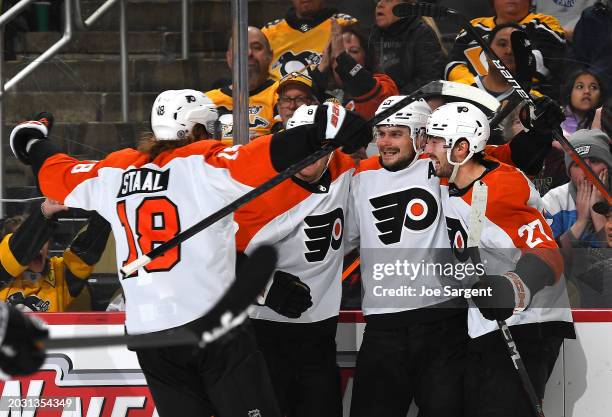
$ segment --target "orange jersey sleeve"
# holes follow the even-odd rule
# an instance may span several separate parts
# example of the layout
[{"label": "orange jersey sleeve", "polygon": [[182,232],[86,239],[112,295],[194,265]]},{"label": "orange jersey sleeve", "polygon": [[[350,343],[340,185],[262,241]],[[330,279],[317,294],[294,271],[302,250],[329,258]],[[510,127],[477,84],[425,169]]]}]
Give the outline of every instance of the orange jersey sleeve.
[{"label": "orange jersey sleeve", "polygon": [[515,165],[512,159],[512,154],[511,149],[509,143],[501,145],[486,145],[485,150],[485,155],[493,158],[505,164],[514,166]]},{"label": "orange jersey sleeve", "polygon": [[120,151],[113,153],[103,160],[99,161],[82,161],[63,153],[57,153],[46,159],[43,164],[38,173],[39,186],[43,194],[50,198],[61,202],[65,201],[66,196],[76,187],[80,184],[90,179],[97,177],[98,173],[101,169],[111,167],[124,169],[132,165],[138,166],[146,162],[146,156],[133,149],[125,149]]},{"label": "orange jersey sleeve", "polygon": [[237,181],[247,185],[256,186],[277,173],[270,160],[270,144],[271,136],[269,135],[257,139],[244,146],[236,146],[228,147],[220,141],[205,140],[162,153],[154,161],[149,161],[148,156],[133,149],[125,149],[111,154],[102,161],[82,161],[62,153],[58,153],[46,159],[39,171],[38,178],[41,191],[46,196],[59,201],[64,201],[66,197],[79,185],[98,176],[100,170],[116,168],[124,170],[130,167],[139,167],[150,162],[161,168],[175,158],[183,158],[193,155],[203,155],[205,163],[215,167],[228,169],[232,177]]},{"label": "orange jersey sleeve", "polygon": [[[524,254],[532,254],[538,257],[551,268],[557,281],[563,271],[563,262],[552,232],[541,211],[543,208],[541,199],[535,188],[531,186],[528,179],[519,171],[515,168],[501,163],[500,166],[484,177],[483,181],[488,185],[488,200],[486,212],[486,217],[504,231],[512,240],[516,248],[520,248]],[[471,202],[472,190],[462,197],[467,203]]]}]

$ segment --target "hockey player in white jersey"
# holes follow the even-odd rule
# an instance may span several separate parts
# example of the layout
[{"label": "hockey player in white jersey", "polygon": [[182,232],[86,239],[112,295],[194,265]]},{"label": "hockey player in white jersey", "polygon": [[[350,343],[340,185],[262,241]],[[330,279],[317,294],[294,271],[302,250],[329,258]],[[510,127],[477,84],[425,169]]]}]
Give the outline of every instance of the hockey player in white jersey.
[{"label": "hockey player in white jersey", "polygon": [[[282,414],[290,417],[342,417],[342,404],[339,369],[336,362],[336,347],[335,340],[341,297],[341,279],[344,253],[343,240],[346,211],[350,182],[355,165],[351,157],[343,152],[335,151],[332,155],[326,156],[236,212],[238,250],[248,255],[262,243],[271,244],[277,249],[279,256],[276,273],[269,289],[266,293],[264,305],[255,308],[251,315],[259,346],[265,356]],[[313,110],[317,107],[304,105],[298,108],[287,124],[287,132],[315,123]],[[339,104],[330,104],[334,114],[346,111]]]},{"label": "hockey player in white jersey", "polygon": [[[422,155],[425,125],[431,111],[426,101],[415,101],[378,123],[374,130],[379,155],[362,161],[352,180],[346,232],[347,249],[360,245],[362,289],[362,309],[367,324],[358,356],[351,403],[351,417],[370,416],[405,417],[413,398],[424,416],[457,416],[461,413],[463,392],[457,387],[461,386],[464,351],[467,340],[466,302],[463,298],[442,294],[443,287],[460,287],[457,281],[433,270],[425,272],[425,265],[442,265],[453,262],[440,200],[440,181],[433,173],[431,161]],[[397,96],[386,99],[377,110],[378,114],[404,97]],[[423,290],[440,291],[440,295],[423,295]],[[423,271],[414,271],[420,265]]]},{"label": "hockey player in white jersey", "polygon": [[[453,225],[455,230],[450,242],[459,260],[467,261],[466,241],[472,232],[480,236],[480,251],[486,273],[481,279],[473,281],[463,280],[467,289],[478,290],[471,299],[477,308],[470,308],[468,315],[469,341],[465,382],[466,415],[488,417],[527,416],[532,414],[530,402],[517,375],[495,320],[507,320],[537,394],[542,400],[546,383],[556,361],[563,338],[575,337],[569,305],[562,276],[563,263],[550,229],[541,212],[543,206],[539,195],[529,180],[517,169],[486,157],[483,153],[490,131],[487,117],[472,104],[457,102],[441,106],[429,117],[426,129],[428,136],[426,151],[434,163],[435,175],[442,179],[442,206],[449,228]],[[484,186],[489,190],[486,201],[481,197],[472,200],[475,188]],[[477,226],[481,220],[483,226],[479,234]]]},{"label": "hockey player in white jersey", "polygon": [[[319,148],[323,140],[336,140],[343,145],[363,146],[363,135],[346,135],[346,127],[358,117],[347,111],[332,120],[328,106],[317,107],[313,110],[319,123],[264,137],[242,147],[227,148],[221,142],[201,139],[210,137],[217,118],[216,108],[201,93],[193,90],[166,91],[157,98],[152,109],[152,135],[137,149],[124,149],[113,153],[100,161],[79,161],[61,152],[48,140],[49,126],[36,120],[17,125],[11,133],[11,149],[22,162],[31,164],[43,194],[72,207],[95,210],[110,223],[115,237],[118,268],[179,233]],[[271,388],[266,369],[249,327],[244,325],[236,328],[227,336],[200,350],[191,347],[177,348],[138,349],[137,354],[151,390],[160,416],[234,416],[243,415],[280,416]],[[216,302],[232,282],[235,268],[235,229],[232,216],[227,217],[155,259],[136,273],[121,280],[126,300],[126,329],[129,334],[151,333],[184,326],[198,332],[202,324],[198,321]]]}]

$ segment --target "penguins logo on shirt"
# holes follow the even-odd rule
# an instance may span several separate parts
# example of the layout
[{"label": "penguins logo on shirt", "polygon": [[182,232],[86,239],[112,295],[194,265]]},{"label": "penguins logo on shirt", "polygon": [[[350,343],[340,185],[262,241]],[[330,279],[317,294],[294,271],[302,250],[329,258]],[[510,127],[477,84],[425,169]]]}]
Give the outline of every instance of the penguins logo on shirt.
[{"label": "penguins logo on shirt", "polygon": [[[262,108],[262,106],[256,106],[250,108],[249,113],[249,129],[266,128],[271,124],[265,118],[258,115]],[[221,128],[222,138],[229,138],[233,137],[233,114],[230,112],[224,114],[219,117],[219,121]]]},{"label": "penguins logo on shirt", "polygon": [[401,241],[402,233],[404,227],[412,232],[423,232],[429,229],[434,223],[440,213],[438,202],[432,193],[425,188],[417,187],[404,190],[372,198],[369,201],[373,208],[372,215],[376,219],[375,226],[379,232],[378,237],[383,244],[389,245],[397,243]]},{"label": "penguins logo on shirt", "polygon": [[40,298],[35,295],[28,295],[26,298],[22,292],[17,292],[10,295],[6,300],[8,304],[10,304],[19,310],[23,312],[47,312],[50,306],[50,302],[46,300]]},{"label": "penguins logo on shirt", "polygon": [[307,216],[304,221],[308,227],[303,228],[306,236],[305,245],[308,251],[304,254],[307,262],[319,262],[324,260],[328,252],[330,247],[334,250],[338,250],[341,246],[344,227],[344,215],[342,207],[339,207],[332,211],[324,214]]},{"label": "penguins logo on shirt", "polygon": [[280,72],[281,78],[290,73],[295,72],[302,72],[307,67],[311,65],[317,65],[321,62],[321,57],[317,52],[311,51],[304,51],[296,55],[292,51],[287,51],[280,56],[277,61],[273,64],[272,69],[275,69],[280,66]]},{"label": "penguins logo on shirt", "polygon": [[452,249],[455,256],[460,262],[466,262],[469,258],[469,253],[465,250],[467,245],[467,239],[468,237],[467,232],[459,219],[446,217],[447,229]]}]

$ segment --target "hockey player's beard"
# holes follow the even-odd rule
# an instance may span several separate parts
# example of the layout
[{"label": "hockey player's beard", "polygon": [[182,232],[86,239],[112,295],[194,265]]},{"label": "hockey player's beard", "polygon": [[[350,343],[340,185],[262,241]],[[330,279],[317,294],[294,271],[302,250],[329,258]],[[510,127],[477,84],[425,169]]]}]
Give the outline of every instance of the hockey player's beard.
[{"label": "hockey player's beard", "polygon": [[438,159],[436,156],[430,155],[430,159],[431,159],[434,167],[435,175],[441,178],[449,178],[452,174],[453,170],[453,166],[444,157],[444,160]]},{"label": "hockey player's beard", "polygon": [[413,159],[414,159],[414,155],[411,154],[403,157],[399,157],[391,162],[385,162],[384,152],[395,152],[399,155],[401,149],[394,147],[386,147],[384,148],[379,148],[379,156],[381,165],[387,170],[393,172],[399,171],[409,166]]}]

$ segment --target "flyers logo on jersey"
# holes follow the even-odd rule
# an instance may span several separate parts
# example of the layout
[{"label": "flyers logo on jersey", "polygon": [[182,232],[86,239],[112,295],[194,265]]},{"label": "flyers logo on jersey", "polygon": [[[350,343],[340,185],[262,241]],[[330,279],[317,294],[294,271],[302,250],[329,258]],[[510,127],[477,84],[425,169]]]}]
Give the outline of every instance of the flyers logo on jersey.
[{"label": "flyers logo on jersey", "polygon": [[416,187],[372,198],[369,201],[373,208],[372,215],[376,220],[375,225],[379,232],[378,238],[384,244],[388,245],[397,243],[401,241],[402,233],[404,227],[412,232],[423,232],[430,228],[438,217],[439,213],[439,206],[437,200],[431,192],[424,188]]},{"label": "flyers logo on jersey", "polygon": [[340,207],[328,213],[317,215],[312,215],[305,218],[304,221],[308,227],[304,227],[304,232],[308,240],[304,242],[308,251],[304,255],[308,262],[319,262],[324,260],[331,246],[332,250],[337,250],[341,247],[344,225],[344,216],[343,209]]},{"label": "flyers logo on jersey", "polygon": [[465,250],[467,245],[467,239],[468,237],[467,232],[459,219],[446,217],[447,229],[452,249],[455,256],[460,262],[466,262],[469,258],[469,252]]}]

